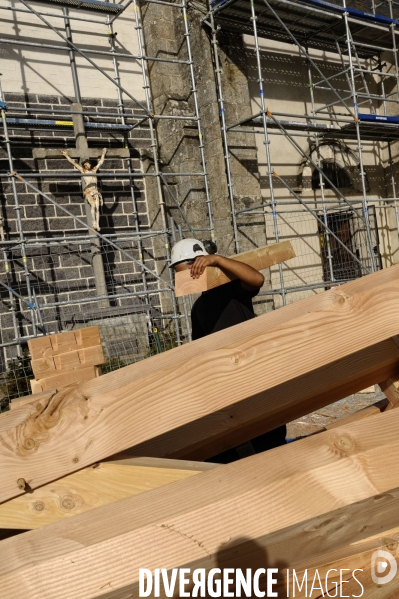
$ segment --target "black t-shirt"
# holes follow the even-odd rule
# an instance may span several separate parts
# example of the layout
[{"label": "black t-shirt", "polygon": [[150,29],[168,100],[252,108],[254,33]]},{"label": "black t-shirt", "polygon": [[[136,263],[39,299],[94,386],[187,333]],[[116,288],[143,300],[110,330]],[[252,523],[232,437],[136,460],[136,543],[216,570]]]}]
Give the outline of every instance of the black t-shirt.
[{"label": "black t-shirt", "polygon": [[241,281],[237,279],[230,282],[205,292],[197,299],[193,306],[191,315],[192,323],[192,338],[195,340],[210,334],[256,317],[255,316],[252,303],[252,298],[258,294],[259,289],[250,292],[244,289],[241,285]]}]

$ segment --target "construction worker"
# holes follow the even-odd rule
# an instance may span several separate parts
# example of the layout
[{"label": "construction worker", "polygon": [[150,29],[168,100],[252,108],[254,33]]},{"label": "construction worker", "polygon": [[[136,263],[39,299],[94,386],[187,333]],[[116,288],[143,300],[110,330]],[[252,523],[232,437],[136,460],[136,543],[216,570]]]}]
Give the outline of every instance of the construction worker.
[{"label": "construction worker", "polygon": [[[203,243],[195,239],[185,239],[176,243],[172,249],[170,266],[177,272],[190,269],[193,279],[199,278],[207,267],[219,267],[226,275],[236,277],[232,281],[202,293],[193,306],[191,314],[192,326],[192,336],[194,340],[246,321],[255,317],[252,300],[258,293],[264,282],[264,276],[258,271],[247,264],[230,259],[214,253],[208,253]],[[283,426],[253,439],[248,443],[213,457],[212,460],[221,463],[229,463],[252,453],[256,453],[279,446],[285,443],[286,427]],[[216,247],[213,243],[211,251],[216,251]]]}]

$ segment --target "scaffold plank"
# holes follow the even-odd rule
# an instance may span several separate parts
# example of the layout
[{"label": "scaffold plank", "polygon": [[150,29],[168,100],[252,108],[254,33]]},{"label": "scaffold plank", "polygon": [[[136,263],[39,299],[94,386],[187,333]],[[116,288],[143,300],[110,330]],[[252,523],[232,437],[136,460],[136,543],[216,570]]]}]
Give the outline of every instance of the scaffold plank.
[{"label": "scaffold plank", "polygon": [[17,599],[32,588],[39,599],[98,599],[107,592],[109,597],[138,596],[139,568],[205,568],[247,567],[277,567],[282,570],[301,562],[312,563],[317,557],[399,526],[399,469],[396,456],[399,449],[399,411],[392,411],[224,466],[75,517],[1,542],[0,585],[7,599]]},{"label": "scaffold plank", "polygon": [[[36,129],[50,129],[73,130],[73,121],[59,120],[37,119],[19,118],[7,117],[6,119],[7,125],[11,128]],[[85,129],[90,130],[110,130],[126,132],[132,130],[132,125],[128,125],[112,123],[105,123],[85,122],[84,125]]]},{"label": "scaffold plank", "polygon": [[[306,47],[322,49],[337,53],[337,40],[342,52],[347,53],[345,23],[344,15],[347,11],[351,32],[354,43],[364,43],[358,50],[358,55],[362,57],[369,57],[378,53],[371,47],[366,46],[375,43],[375,30],[379,29],[378,44],[388,50],[392,49],[392,37],[390,28],[399,26],[399,21],[383,15],[376,15],[345,6],[321,0],[303,0],[299,2],[293,2],[289,0],[268,0],[268,3],[285,24],[291,35],[287,31],[275,18],[263,0],[255,0],[255,10],[257,17],[257,35],[264,38],[293,44],[293,36],[296,41]],[[216,22],[223,29],[253,35],[253,26],[250,21],[251,11],[250,4],[244,0],[234,0],[223,2],[212,2],[211,10]]]},{"label": "scaffold plank", "polygon": [[123,3],[112,3],[101,0],[39,0],[40,3],[54,6],[58,6],[89,11],[99,12],[116,15],[123,11],[125,7],[124,7]]}]

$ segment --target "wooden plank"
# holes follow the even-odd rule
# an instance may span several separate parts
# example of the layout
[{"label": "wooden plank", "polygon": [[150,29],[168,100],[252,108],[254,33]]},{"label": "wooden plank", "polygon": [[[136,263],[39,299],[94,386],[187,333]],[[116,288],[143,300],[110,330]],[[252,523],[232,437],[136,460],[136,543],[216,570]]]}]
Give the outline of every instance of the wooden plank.
[{"label": "wooden plank", "polygon": [[[270,330],[268,315],[257,318],[257,333],[247,338],[247,322],[232,328],[240,329],[241,339],[232,344],[233,333],[230,329],[214,334],[224,341],[219,351],[204,352],[202,358],[188,359],[189,345],[178,367],[171,369],[161,367],[171,361],[166,351],[164,363],[158,359],[156,375],[140,379],[131,378],[131,383],[113,391],[99,394],[106,386],[99,380],[96,395],[90,394],[84,386],[59,392],[43,412],[25,412],[20,425],[5,433],[7,448],[0,444],[0,467],[2,472],[1,501],[22,493],[15,480],[23,479],[34,488],[134,445],[138,455],[199,459],[213,456],[219,450],[246,440],[261,432],[298,417],[377,380],[382,380],[397,367],[397,346],[390,338],[399,326],[399,280],[397,267],[392,267],[389,277],[385,270],[334,290],[335,303]],[[377,345],[383,338],[388,338],[388,344]]]},{"label": "wooden plank", "polygon": [[42,392],[56,388],[60,390],[68,386],[79,384],[97,377],[101,374],[101,368],[91,365],[73,371],[73,373],[69,372],[63,372],[38,380],[38,381],[34,379],[31,383],[32,388],[40,388]]},{"label": "wooden plank", "polygon": [[[392,372],[397,368],[399,354],[395,345],[390,339],[372,347],[344,358],[317,370],[281,384],[263,393],[261,397],[256,397],[253,401],[241,402],[202,418],[197,426],[191,425],[189,441],[192,447],[187,446],[187,439],[184,429],[179,436],[174,430],[124,451],[131,456],[148,455],[161,455],[189,459],[204,459],[250,439],[266,431],[291,421],[357,392],[366,380],[378,380],[382,372]],[[209,435],[204,439],[204,426]],[[249,414],[258,414],[253,419]],[[259,403],[262,397],[264,404]]]},{"label": "wooden plank", "polygon": [[61,371],[74,371],[91,365],[95,366],[103,364],[105,360],[102,345],[94,346],[43,358],[31,360],[32,369],[37,380],[61,374]]},{"label": "wooden plank", "polygon": [[298,564],[298,556],[305,563],[357,541],[399,526],[399,469],[396,456],[399,449],[399,411],[395,410],[267,452],[195,476],[75,517],[1,542],[0,585],[7,599],[16,599],[28,592],[29,599],[93,599],[102,598],[112,599],[138,596],[138,568],[188,568],[245,567],[243,556],[249,560],[252,568],[278,565],[282,569]]},{"label": "wooden plank", "polygon": [[124,456],[123,454],[119,454],[105,459],[105,463],[113,463],[121,465],[128,465],[159,469],[166,468],[176,470],[191,470],[197,472],[204,472],[210,470],[212,470],[220,465],[212,462],[204,462],[189,460],[183,460],[159,458],[147,457],[132,458],[128,456]]},{"label": "wooden plank", "polygon": [[[342,597],[360,596],[370,598],[376,589],[376,584],[372,581],[370,568],[373,554],[377,551],[381,550],[390,554],[397,564],[399,560],[397,549],[399,542],[399,529],[394,529],[383,534],[379,534],[360,542],[347,545],[335,551],[317,556],[312,560],[298,563],[280,575],[279,581],[276,590],[280,596],[287,596],[287,587],[291,596],[300,599],[310,597],[318,599],[323,596],[319,589],[310,594],[312,582],[317,575],[321,579],[325,597],[327,589],[331,596]],[[399,579],[395,576],[396,580],[383,586],[385,592],[381,593],[382,585],[379,585],[378,599],[381,599],[399,588]],[[301,582],[306,575],[308,583],[304,584],[301,591],[295,582],[293,575],[294,568],[297,579]],[[363,593],[361,587],[352,576],[353,570],[359,570],[354,574],[363,587]],[[342,569],[345,583],[341,585],[340,574]]]},{"label": "wooden plank", "polygon": [[387,398],[389,403],[387,409],[391,409],[395,408],[399,406],[399,374],[395,372],[395,375],[386,380],[379,383],[381,390]]},{"label": "wooden plank", "polygon": [[366,418],[373,416],[382,412],[386,410],[389,402],[385,399],[378,402],[372,405],[357,411],[328,425],[325,426],[325,430],[329,430]]},{"label": "wooden plank", "polygon": [[41,337],[29,340],[28,343],[29,350],[32,360],[44,358],[94,346],[101,344],[101,342],[98,325],[85,328]]},{"label": "wooden plank", "polygon": [[30,382],[31,390],[33,395],[43,392],[43,389],[41,383],[35,379],[32,379],[28,382]]},{"label": "wooden plank", "polygon": [[26,530],[38,528],[117,501],[188,477],[219,466],[215,464],[207,464],[172,460],[126,459],[100,463],[43,486],[30,493],[13,499],[0,505],[0,529],[19,529]]},{"label": "wooden plank", "polygon": [[368,387],[358,392],[360,393],[375,393],[376,389],[375,390],[375,385],[372,385]]},{"label": "wooden plank", "polygon": [[[157,374],[158,370],[176,369],[186,360],[201,360],[211,351],[219,351],[223,349],[226,343],[224,334],[216,333],[199,340],[194,343],[185,344],[170,351],[155,355],[148,359],[140,361],[108,374],[101,381],[101,389],[103,393],[110,392],[134,380],[136,381]],[[276,327],[287,326],[294,319],[325,309],[333,308],[341,299],[341,285],[326,292],[319,293],[305,299],[286,306],[284,308],[272,311],[262,317],[262,330],[271,330]],[[257,318],[229,329],[229,344],[236,344],[250,339],[259,333],[259,319]],[[362,278],[345,285],[344,292],[348,297],[362,292],[370,278]],[[379,284],[389,283],[396,274],[399,275],[399,267],[392,267],[379,272]],[[97,394],[99,385],[97,381],[84,383],[84,392],[91,396]]]},{"label": "wooden plank", "polygon": [[[197,279],[191,278],[189,269],[187,270],[175,273],[175,296],[178,297],[208,290],[229,282],[235,278],[227,275],[220,269],[216,267],[207,267],[202,275]],[[228,258],[241,262],[245,262],[254,268],[259,271],[287,260],[295,257],[295,253],[290,241],[285,241],[270,246],[266,246],[231,256]]]},{"label": "wooden plank", "polygon": [[10,409],[14,409],[23,405],[27,403],[31,403],[36,401],[40,401],[47,402],[57,391],[56,387],[47,391],[42,392],[22,397],[23,398],[16,398],[11,401],[10,405]]}]

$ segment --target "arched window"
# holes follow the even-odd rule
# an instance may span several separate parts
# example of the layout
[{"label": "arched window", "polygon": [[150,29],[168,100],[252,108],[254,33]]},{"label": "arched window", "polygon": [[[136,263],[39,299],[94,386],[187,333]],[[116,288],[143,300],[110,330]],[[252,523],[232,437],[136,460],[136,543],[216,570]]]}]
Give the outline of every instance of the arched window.
[{"label": "arched window", "polygon": [[[337,189],[344,188],[353,188],[353,183],[346,169],[340,166],[336,162],[328,161],[323,161],[320,165],[325,176],[331,181],[332,185],[324,178],[323,179],[325,189],[332,189],[334,185]],[[312,190],[320,189],[320,172],[315,168],[312,173]]]},{"label": "arched window", "polygon": [[367,192],[370,188],[366,172],[364,181],[362,181],[359,159],[353,151],[339,140],[328,140],[330,141],[320,142],[317,148],[313,142],[310,146],[308,157],[299,164],[298,177],[297,179],[299,192],[312,189],[313,191],[320,190],[320,177],[319,172],[314,165],[320,163],[322,171],[331,182],[329,184],[324,177],[324,190],[332,190],[332,187],[345,190],[344,194],[350,193],[363,192],[363,183]]}]

